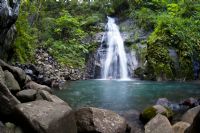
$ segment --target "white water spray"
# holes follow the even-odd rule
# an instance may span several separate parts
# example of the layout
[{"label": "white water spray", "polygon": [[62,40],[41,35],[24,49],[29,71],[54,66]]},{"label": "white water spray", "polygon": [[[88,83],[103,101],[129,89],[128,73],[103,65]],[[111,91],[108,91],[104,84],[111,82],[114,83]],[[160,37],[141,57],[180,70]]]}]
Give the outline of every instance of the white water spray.
[{"label": "white water spray", "polygon": [[122,38],[120,34],[118,26],[115,24],[115,20],[112,18],[108,17],[108,22],[106,26],[106,32],[102,40],[107,42],[106,58],[105,59],[103,62],[103,66],[102,77],[104,79],[120,79],[124,80],[129,79],[128,77],[127,64],[127,60],[125,51],[124,47],[124,43]]}]

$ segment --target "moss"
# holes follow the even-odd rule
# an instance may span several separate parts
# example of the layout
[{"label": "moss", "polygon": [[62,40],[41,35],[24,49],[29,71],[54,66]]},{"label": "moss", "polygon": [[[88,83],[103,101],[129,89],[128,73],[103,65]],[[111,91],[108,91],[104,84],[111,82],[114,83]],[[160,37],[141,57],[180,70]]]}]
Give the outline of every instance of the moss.
[{"label": "moss", "polygon": [[146,123],[157,114],[156,111],[156,109],[151,106],[151,107],[146,108],[140,115],[140,120],[144,123]]},{"label": "moss", "polygon": [[[140,115],[140,120],[145,124],[146,123],[151,119],[157,115],[157,110],[152,106],[150,107],[148,107],[145,109],[144,110]],[[167,110],[165,112],[161,113],[161,114],[165,116],[171,121],[174,114],[173,112],[170,108],[166,107],[163,107]]]},{"label": "moss", "polygon": [[165,115],[169,120],[171,120],[174,114],[173,112],[170,108],[166,107],[165,107],[167,111],[161,115]]}]

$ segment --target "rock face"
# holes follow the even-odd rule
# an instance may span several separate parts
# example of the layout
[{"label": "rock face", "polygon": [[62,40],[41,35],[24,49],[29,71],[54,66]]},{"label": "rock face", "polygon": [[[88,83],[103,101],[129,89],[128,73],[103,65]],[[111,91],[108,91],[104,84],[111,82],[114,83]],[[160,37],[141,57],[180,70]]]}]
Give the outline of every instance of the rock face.
[{"label": "rock face", "polygon": [[0,5],[0,58],[8,59],[11,57],[7,56],[10,54],[11,56],[11,47],[15,37],[16,31],[16,29],[14,23],[16,22],[18,15],[19,10],[20,0],[1,0]]},{"label": "rock face", "polygon": [[170,123],[166,117],[160,114],[157,114],[156,116],[145,125],[145,133],[174,133],[174,132]]},{"label": "rock face", "polygon": [[12,74],[13,73],[11,73],[7,70],[5,70],[4,73],[5,77],[5,81],[7,86],[10,91],[16,92],[21,90],[19,84],[18,83]]},{"label": "rock face", "polygon": [[37,100],[39,101],[30,102],[28,103],[18,104],[15,109],[16,111],[15,117],[18,122],[22,124],[23,129],[25,129],[25,132],[34,133],[76,133],[77,131],[74,115],[71,108],[68,106],[63,104],[59,104],[42,100]]},{"label": "rock face", "polygon": [[181,122],[178,122],[175,124],[173,126],[174,133],[185,133],[186,129],[191,125],[189,123],[180,121]]},{"label": "rock face", "polygon": [[79,109],[76,113],[76,121],[79,133],[92,133],[90,132],[97,133],[125,133],[127,128],[127,125],[125,119],[113,112],[108,110],[101,109],[89,107],[90,108],[85,108]]},{"label": "rock face", "polygon": [[200,106],[196,106],[198,107],[195,107],[191,109],[188,110],[182,117],[182,121],[192,124],[192,123],[194,119],[197,115],[200,110]]}]

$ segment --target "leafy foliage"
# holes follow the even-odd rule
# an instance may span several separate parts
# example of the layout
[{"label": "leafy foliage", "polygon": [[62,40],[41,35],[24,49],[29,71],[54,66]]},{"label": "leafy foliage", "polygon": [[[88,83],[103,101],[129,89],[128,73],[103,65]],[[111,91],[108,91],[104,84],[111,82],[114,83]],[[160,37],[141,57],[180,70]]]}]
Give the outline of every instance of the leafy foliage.
[{"label": "leafy foliage", "polygon": [[[45,1],[41,0],[32,1],[30,0],[23,0],[21,6],[19,18],[17,22],[18,36],[15,43],[16,43],[14,48],[16,60],[23,62],[34,60],[34,51],[38,46],[48,50],[50,54],[58,60],[61,64],[73,67],[84,67],[85,63],[85,58],[88,53],[95,50],[97,46],[96,44],[89,44],[84,40],[87,36],[92,35],[102,30],[96,25],[99,23],[105,21],[107,15],[116,16],[125,19],[132,19],[142,28],[151,33],[147,41],[147,49],[140,51],[143,55],[141,58],[148,61],[147,69],[150,79],[155,79],[159,77],[170,79],[193,79],[194,63],[200,61],[200,1],[198,0],[143,0],[96,0],[79,2],[78,0],[66,1],[58,0],[60,1],[52,0]],[[169,53],[169,49],[173,49],[176,51],[178,58],[178,69],[176,66],[174,61]]]}]

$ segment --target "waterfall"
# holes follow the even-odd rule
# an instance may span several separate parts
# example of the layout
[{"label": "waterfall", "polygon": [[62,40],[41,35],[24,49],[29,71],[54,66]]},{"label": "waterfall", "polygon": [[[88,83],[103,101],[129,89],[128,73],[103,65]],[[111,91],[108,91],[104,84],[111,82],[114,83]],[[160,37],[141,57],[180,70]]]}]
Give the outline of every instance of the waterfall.
[{"label": "waterfall", "polygon": [[[104,50],[104,56],[101,56],[101,64],[102,68],[101,77],[103,79],[129,79],[128,75],[127,64],[127,59],[124,47],[124,43],[122,38],[118,27],[115,23],[115,21],[113,18],[109,17],[108,16],[108,21],[106,25],[106,31],[104,35],[103,35],[101,47],[99,50],[100,51]],[[106,46],[106,50],[105,48]]]}]

